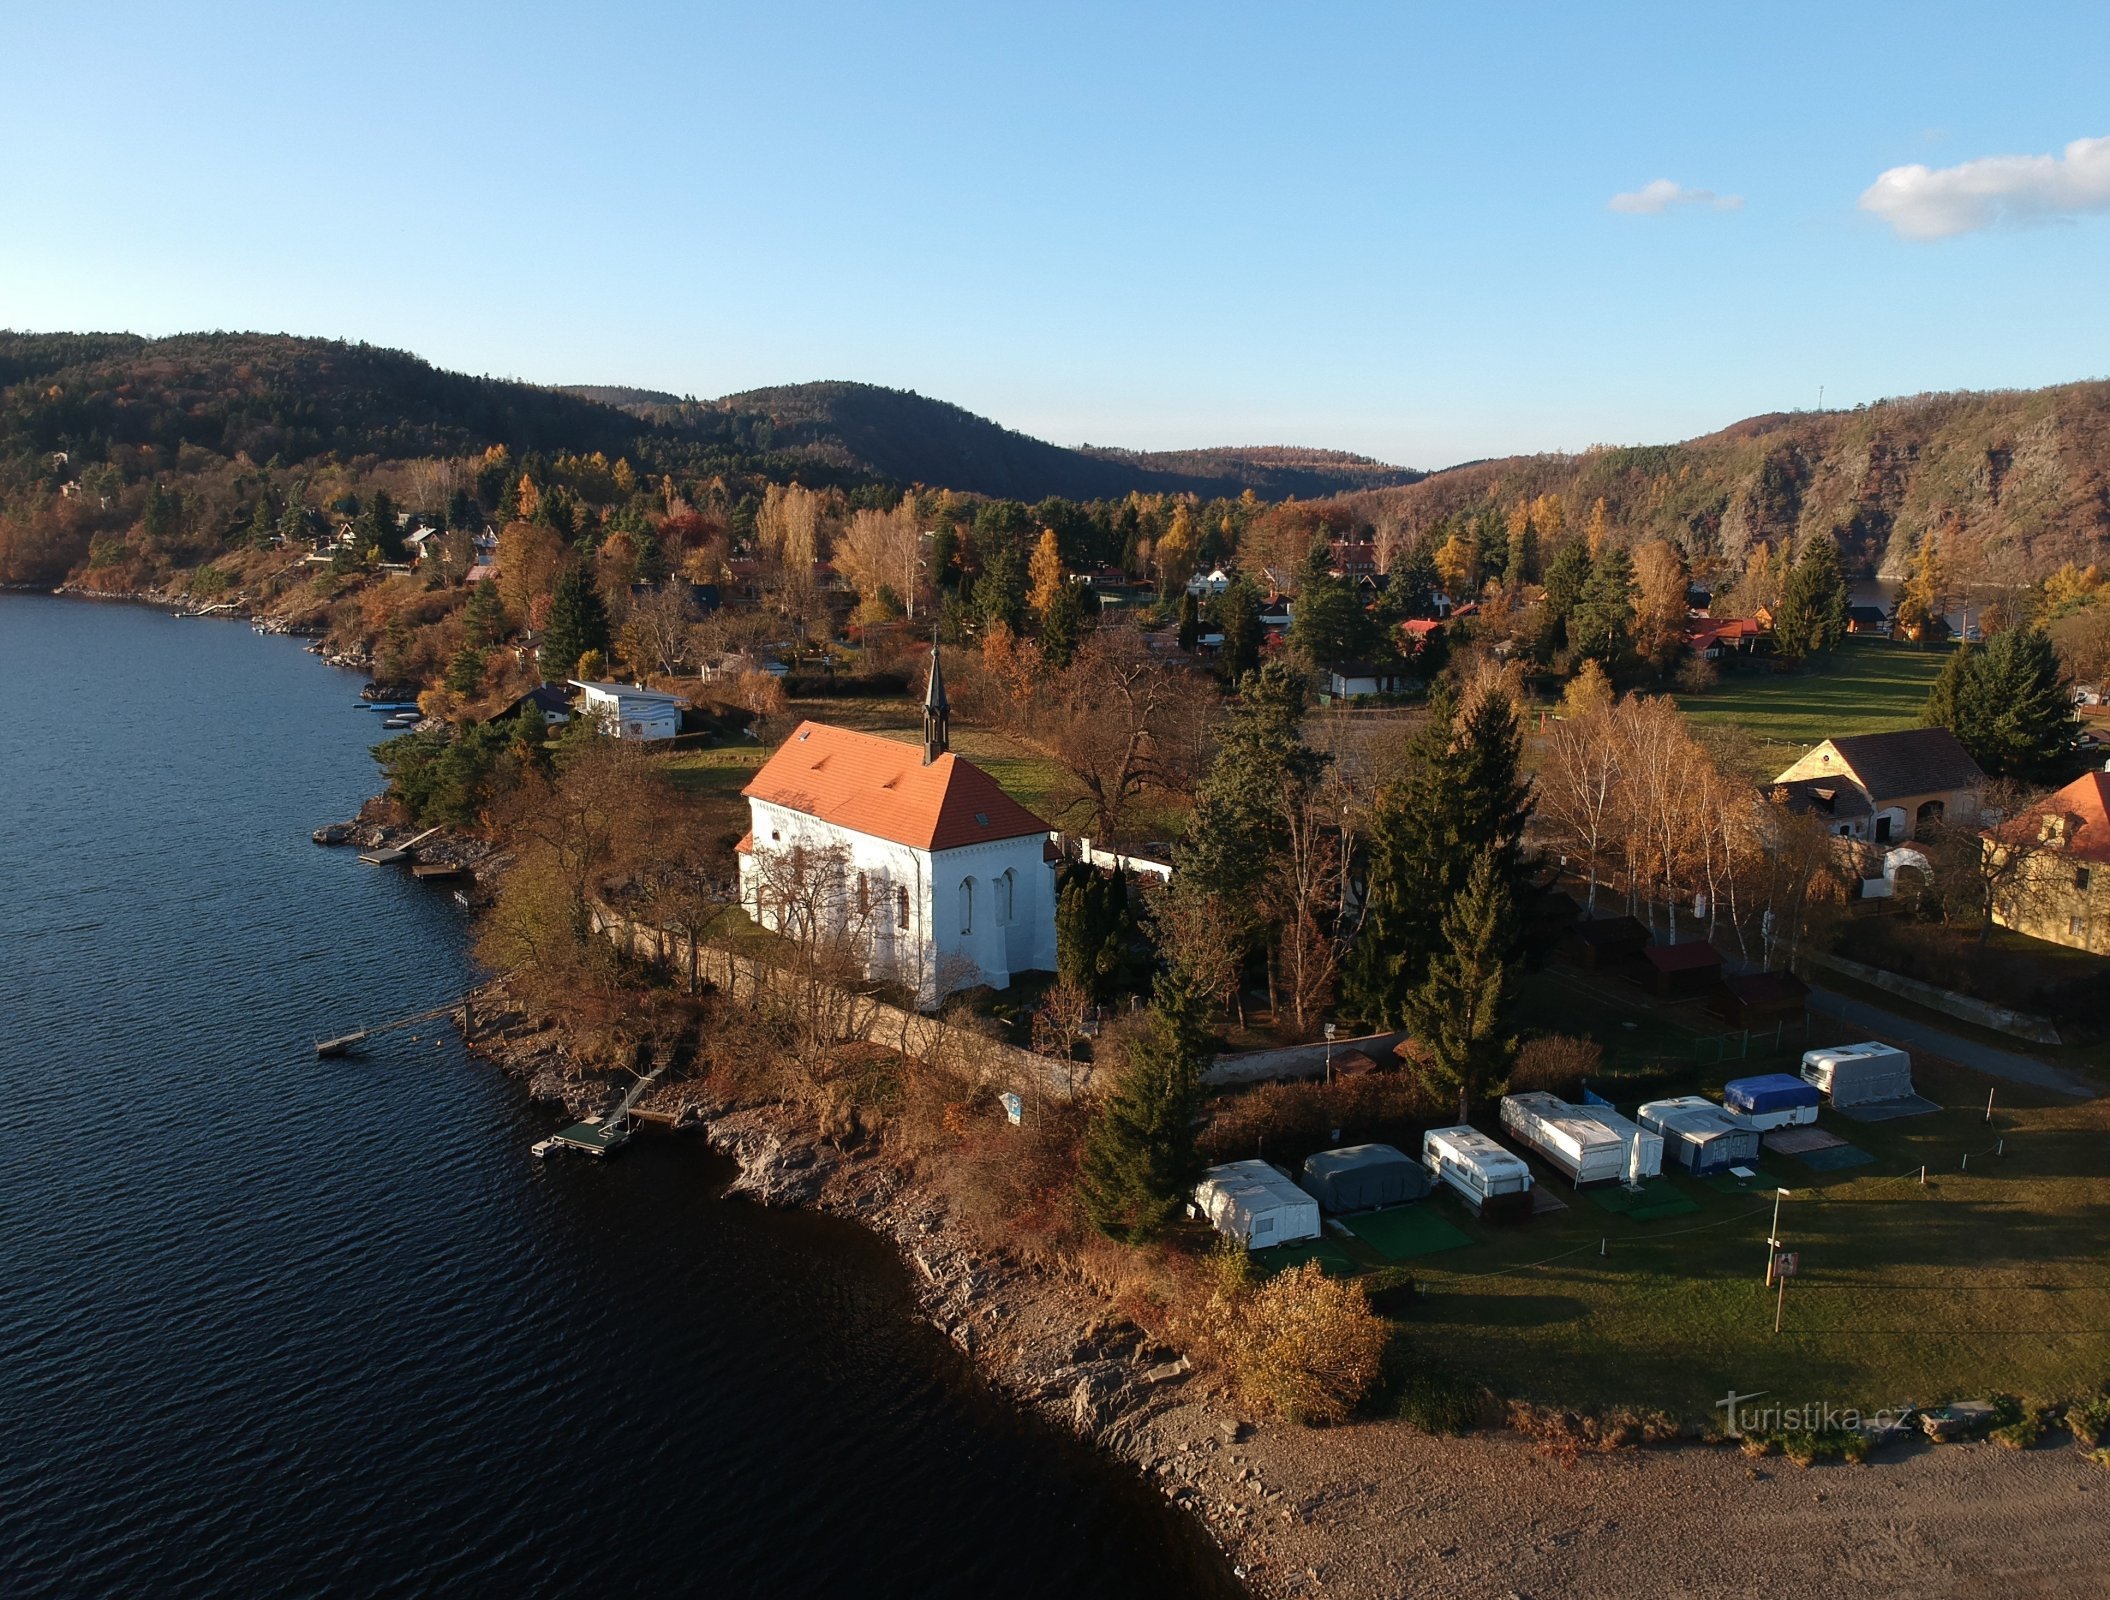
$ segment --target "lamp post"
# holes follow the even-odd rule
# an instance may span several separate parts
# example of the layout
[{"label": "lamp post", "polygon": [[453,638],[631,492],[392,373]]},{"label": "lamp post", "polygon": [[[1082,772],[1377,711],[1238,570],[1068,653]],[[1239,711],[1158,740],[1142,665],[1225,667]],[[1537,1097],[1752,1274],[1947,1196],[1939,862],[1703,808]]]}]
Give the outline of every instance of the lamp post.
[{"label": "lamp post", "polygon": [[1765,1281],[1768,1287],[1773,1286],[1775,1258],[1781,1242],[1778,1237],[1781,1200],[1790,1194],[1789,1189],[1776,1187],[1776,1196],[1768,1239],[1769,1250]]},{"label": "lamp post", "polygon": [[1325,1082],[1330,1089],[1332,1070],[1331,1065],[1332,1047],[1336,1032],[1336,1022],[1328,1021],[1324,1026],[1324,1035],[1326,1042],[1325,1071]]}]

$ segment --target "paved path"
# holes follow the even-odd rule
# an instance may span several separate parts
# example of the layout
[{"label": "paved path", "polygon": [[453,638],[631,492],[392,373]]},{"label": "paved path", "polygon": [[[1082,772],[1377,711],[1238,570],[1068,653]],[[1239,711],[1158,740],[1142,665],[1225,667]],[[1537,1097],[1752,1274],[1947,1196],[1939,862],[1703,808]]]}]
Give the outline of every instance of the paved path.
[{"label": "paved path", "polygon": [[1811,985],[1809,1007],[1907,1047],[1933,1054],[2001,1079],[2079,1098],[2095,1098],[2100,1091],[2083,1074],[2024,1054],[1979,1043],[1927,1023],[1899,1015],[1874,1004]]}]

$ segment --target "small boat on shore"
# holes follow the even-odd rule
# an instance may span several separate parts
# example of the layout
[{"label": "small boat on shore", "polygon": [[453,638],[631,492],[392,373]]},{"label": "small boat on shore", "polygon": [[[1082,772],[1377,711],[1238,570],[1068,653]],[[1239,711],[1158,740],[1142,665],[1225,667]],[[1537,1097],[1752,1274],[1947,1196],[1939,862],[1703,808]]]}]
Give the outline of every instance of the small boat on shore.
[{"label": "small boat on shore", "polygon": [[383,722],[384,729],[410,729],[423,719],[414,712],[392,715]]}]

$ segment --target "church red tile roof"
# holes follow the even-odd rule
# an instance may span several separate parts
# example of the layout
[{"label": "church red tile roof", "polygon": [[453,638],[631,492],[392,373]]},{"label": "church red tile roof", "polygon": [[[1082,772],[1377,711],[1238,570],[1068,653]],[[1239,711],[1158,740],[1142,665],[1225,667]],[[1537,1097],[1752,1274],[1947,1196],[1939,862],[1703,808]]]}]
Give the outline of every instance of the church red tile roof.
[{"label": "church red tile roof", "polygon": [[745,796],[786,807],[840,827],[930,851],[1048,832],[1048,824],[1008,796],[989,774],[948,752],[925,766],[920,745],[809,721],[799,725],[742,791]]}]

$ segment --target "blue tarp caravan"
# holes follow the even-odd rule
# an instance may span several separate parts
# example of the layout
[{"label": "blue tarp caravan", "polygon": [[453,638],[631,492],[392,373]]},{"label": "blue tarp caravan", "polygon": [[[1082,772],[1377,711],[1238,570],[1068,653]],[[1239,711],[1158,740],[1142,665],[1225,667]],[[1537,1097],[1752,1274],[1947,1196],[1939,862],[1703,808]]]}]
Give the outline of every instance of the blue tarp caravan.
[{"label": "blue tarp caravan", "polygon": [[1773,1073],[1730,1080],[1723,1088],[1723,1105],[1744,1126],[1765,1130],[1816,1122],[1823,1095],[1814,1086],[1788,1073]]}]

